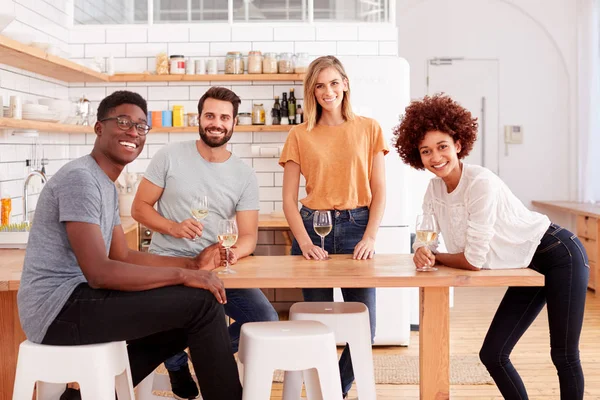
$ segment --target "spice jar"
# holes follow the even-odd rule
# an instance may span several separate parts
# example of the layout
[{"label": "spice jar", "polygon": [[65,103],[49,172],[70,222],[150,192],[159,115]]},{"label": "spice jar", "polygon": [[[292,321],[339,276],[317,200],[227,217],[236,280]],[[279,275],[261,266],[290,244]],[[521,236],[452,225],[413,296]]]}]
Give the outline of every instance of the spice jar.
[{"label": "spice jar", "polygon": [[185,74],[185,59],[183,55],[171,55],[170,58],[170,74]]},{"label": "spice jar", "polygon": [[296,56],[295,61],[294,72],[297,73],[306,73],[308,69],[310,62],[309,58],[308,53],[298,53]]},{"label": "spice jar", "polygon": [[10,216],[12,209],[12,202],[11,198],[7,197],[8,198],[2,198],[0,201],[1,214],[0,219],[0,225],[9,225],[10,221]]},{"label": "spice jar", "polygon": [[225,63],[225,74],[244,74],[244,64],[242,56],[240,52],[228,52],[226,56]]},{"label": "spice jar", "polygon": [[252,124],[255,125],[264,125],[265,123],[265,111],[262,103],[258,103],[253,105],[252,116]]},{"label": "spice jar", "polygon": [[278,73],[277,56],[277,54],[272,52],[268,52],[270,53],[265,53],[262,64],[262,69],[264,74],[274,74]]},{"label": "spice jar", "polygon": [[165,75],[169,74],[169,61],[168,57],[166,53],[159,53],[156,57],[156,74],[159,75]]},{"label": "spice jar", "polygon": [[198,115],[198,113],[189,113],[187,114],[188,118],[188,126],[192,127],[196,127],[199,126]]},{"label": "spice jar", "polygon": [[239,113],[238,116],[238,125],[252,125],[253,122],[251,113],[243,112],[245,113]]},{"label": "spice jar", "polygon": [[261,51],[250,51],[248,55],[248,73],[251,74],[259,74],[263,73],[262,63],[262,59],[263,59]]}]

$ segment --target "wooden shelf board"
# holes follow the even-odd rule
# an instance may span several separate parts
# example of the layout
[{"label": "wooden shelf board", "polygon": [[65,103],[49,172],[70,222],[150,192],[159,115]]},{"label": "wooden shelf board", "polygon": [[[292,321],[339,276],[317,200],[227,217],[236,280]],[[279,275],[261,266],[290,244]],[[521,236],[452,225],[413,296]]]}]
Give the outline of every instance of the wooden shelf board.
[{"label": "wooden shelf board", "polygon": [[32,129],[44,132],[73,133],[93,133],[93,126],[72,125],[30,120],[21,120],[9,118],[0,118],[0,129],[4,128],[11,129]]},{"label": "wooden shelf board", "polygon": [[116,74],[109,77],[109,82],[169,82],[192,81],[217,81],[221,82],[230,81],[302,81],[305,74],[227,74],[205,75],[165,75],[143,74]]},{"label": "wooden shelf board", "polygon": [[[73,133],[93,133],[93,126],[88,126],[65,124],[28,120],[20,120],[9,118],[0,118],[0,129],[32,129],[44,132]],[[294,125],[239,125],[235,128],[235,132],[288,132]],[[198,133],[198,127],[156,127],[151,130],[149,134],[158,133]]]},{"label": "wooden shelf board", "polygon": [[8,65],[56,79],[67,82],[108,82],[108,75],[100,73],[76,63],[48,53],[38,48],[24,44],[4,36],[0,35],[0,64]]}]

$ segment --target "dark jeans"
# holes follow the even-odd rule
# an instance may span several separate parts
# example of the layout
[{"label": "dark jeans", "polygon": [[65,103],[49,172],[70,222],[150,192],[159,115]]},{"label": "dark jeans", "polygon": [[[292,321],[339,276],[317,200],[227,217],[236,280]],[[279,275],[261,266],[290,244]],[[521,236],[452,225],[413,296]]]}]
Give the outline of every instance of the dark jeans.
[{"label": "dark jeans", "polygon": [[480,352],[480,357],[505,399],[529,399],[524,384],[509,358],[512,349],[546,304],[549,322],[551,358],[557,370],[560,384],[560,399],[565,400],[582,400],[584,393],[584,378],[579,356],[579,340],[582,327],[589,272],[589,267],[587,255],[579,239],[572,233],[555,224],[551,224],[536,251],[529,267],[545,275],[545,287],[509,287],[494,317]]},{"label": "dark jeans", "polygon": [[[233,352],[234,354],[238,351],[241,327],[244,323],[249,322],[278,321],[278,315],[274,308],[260,289],[226,289],[227,303],[223,306],[226,315],[234,319],[235,322],[229,325],[228,330]],[[170,371],[177,371],[188,362],[187,354],[183,351],[165,360],[165,367]]]},{"label": "dark jeans", "polygon": [[80,345],[127,340],[129,358],[134,386],[142,380],[169,357],[189,347],[194,365],[204,400],[241,400],[242,390],[227,330],[223,308],[209,291],[181,286],[173,286],[137,292],[92,289],[86,284],[81,284],[74,291],[58,316],[50,326],[42,343],[52,345]]},{"label": "dark jeans", "polygon": [[[332,210],[332,232],[325,237],[325,249],[331,254],[353,254],[354,248],[363,237],[369,218],[369,211],[367,207],[363,207],[350,210]],[[371,335],[371,341],[375,338],[376,322],[376,288],[342,288],[344,301],[365,303],[369,311]],[[342,353],[339,363],[342,388],[343,393],[347,393],[350,389],[354,380],[354,375],[350,352],[347,344]],[[312,241],[316,245],[321,246],[321,239],[314,230],[313,225],[314,210],[303,206],[300,211],[304,226]],[[305,301],[333,301],[333,288],[318,288],[316,289],[302,289]],[[291,255],[302,255],[302,251],[294,238]]]}]

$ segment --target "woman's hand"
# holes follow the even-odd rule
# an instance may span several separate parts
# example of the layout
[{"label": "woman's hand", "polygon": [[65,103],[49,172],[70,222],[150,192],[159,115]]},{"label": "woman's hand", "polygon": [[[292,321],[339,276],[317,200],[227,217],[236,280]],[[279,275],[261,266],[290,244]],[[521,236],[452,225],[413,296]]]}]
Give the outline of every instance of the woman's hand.
[{"label": "woman's hand", "polygon": [[353,259],[360,260],[364,260],[373,258],[374,252],[375,240],[370,237],[363,237],[363,239],[355,246],[353,254]]},{"label": "woman's hand", "polygon": [[309,260],[312,259],[319,260],[328,259],[328,252],[313,244],[309,242],[302,245],[300,245],[301,250],[304,257]]},{"label": "woman's hand", "polygon": [[413,259],[414,263],[417,268],[422,268],[426,266],[433,266],[435,263],[435,256],[427,246],[423,246],[418,248],[415,252]]},{"label": "woman's hand", "polygon": [[202,236],[203,229],[203,225],[199,222],[191,218],[185,220],[180,223],[174,223],[170,228],[168,234],[176,238],[182,238],[193,239],[197,236]]}]

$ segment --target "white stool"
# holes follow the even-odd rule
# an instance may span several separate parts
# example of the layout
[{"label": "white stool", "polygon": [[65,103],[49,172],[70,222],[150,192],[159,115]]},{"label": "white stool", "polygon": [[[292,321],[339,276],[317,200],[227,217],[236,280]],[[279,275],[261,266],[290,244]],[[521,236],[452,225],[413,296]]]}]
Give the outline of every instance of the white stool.
[{"label": "white stool", "polygon": [[247,323],[242,325],[239,349],[239,358],[244,367],[243,388],[243,400],[270,400],[273,373],[276,368],[288,371],[304,371],[304,377],[308,399],[313,400],[341,400],[342,397],[335,341],[332,330],[319,322],[313,321],[282,321],[278,322],[263,322]]},{"label": "white stool", "polygon": [[[330,328],[335,336],[336,343],[348,343],[352,360],[352,364],[357,386],[358,395],[360,400],[375,400],[376,396],[369,316],[368,308],[362,303],[356,302],[300,302],[292,305],[289,312],[289,319],[294,321],[303,320],[319,321]],[[285,372],[283,400],[297,400],[300,396],[302,383],[301,374],[297,372]]]},{"label": "white stool", "polygon": [[79,382],[82,400],[115,400],[115,388],[119,400],[134,400],[134,394],[127,350],[125,342],[113,342],[100,344],[73,346],[56,346],[36,344],[26,340],[20,344],[13,396],[13,400],[31,400],[35,383],[38,382],[37,389],[37,400],[55,400],[63,393],[68,382]]}]

